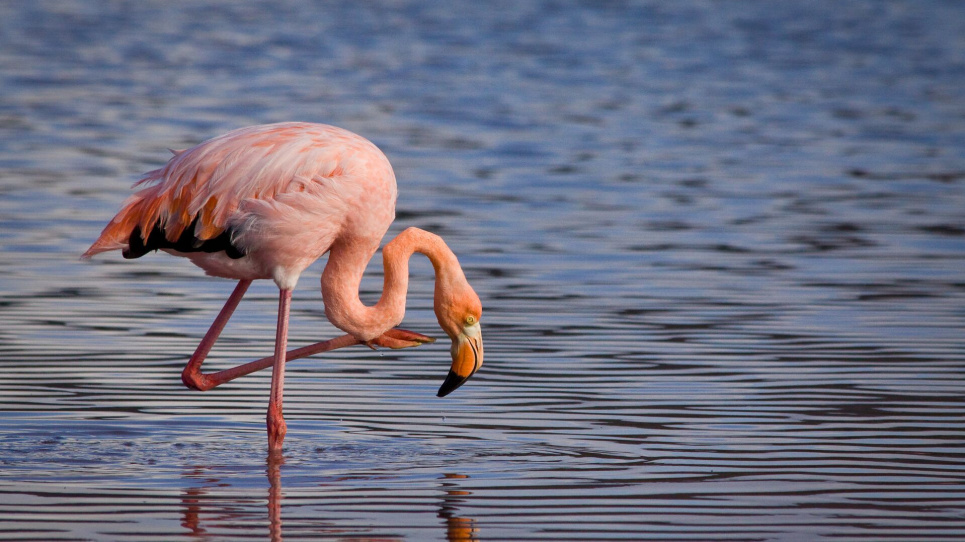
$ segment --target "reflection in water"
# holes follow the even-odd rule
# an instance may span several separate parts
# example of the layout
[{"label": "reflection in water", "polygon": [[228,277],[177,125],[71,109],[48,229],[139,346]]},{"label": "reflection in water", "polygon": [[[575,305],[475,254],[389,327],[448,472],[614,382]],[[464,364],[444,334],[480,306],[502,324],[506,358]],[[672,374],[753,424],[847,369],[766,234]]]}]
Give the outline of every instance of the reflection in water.
[{"label": "reflection in water", "polygon": [[180,526],[186,529],[191,538],[202,540],[216,539],[225,532],[236,532],[259,520],[262,514],[254,515],[252,506],[258,500],[245,495],[224,497],[220,491],[230,487],[230,482],[217,475],[213,467],[196,465],[182,474],[185,484],[180,498],[181,516]]},{"label": "reflection in water", "polygon": [[[207,491],[202,487],[193,486],[185,488],[183,498],[182,496],[183,513],[181,526],[189,530],[193,537],[202,537],[206,532],[200,525],[199,519],[201,508],[200,501]],[[186,477],[197,478],[203,474],[204,469],[199,467],[186,474]]]},{"label": "reflection in water", "polygon": [[[213,536],[212,530],[226,526],[247,524],[252,521],[252,514],[248,509],[233,505],[237,503],[226,504],[224,500],[212,497],[213,491],[230,484],[212,475],[207,467],[196,466],[183,474],[192,483],[183,490],[181,499],[182,511],[181,526],[187,529],[193,538],[207,539]],[[266,462],[266,471],[268,482],[267,509],[269,537],[272,542],[279,542],[283,539],[281,510],[283,497],[280,471],[285,462],[284,456],[280,453],[269,453]],[[201,485],[194,484],[198,480],[202,481]]]},{"label": "reflection in water", "polygon": [[[209,467],[195,466],[182,474],[191,483],[181,491],[181,524],[192,538],[205,540],[220,537],[216,531],[228,530],[233,531],[244,529],[245,525],[264,522],[257,518],[250,507],[241,506],[250,499],[241,499],[226,501],[215,496],[218,489],[230,486],[228,482],[214,475]],[[468,475],[445,473],[441,484],[442,494],[438,515],[444,522],[446,540],[453,542],[474,542],[478,540],[478,528],[474,519],[459,515],[459,510],[465,503],[471,492],[461,489],[458,480],[468,479]],[[284,498],[281,471],[286,462],[283,454],[269,452],[266,461],[266,473],[268,482],[267,511],[269,538],[272,542],[281,542],[283,538],[282,506]],[[329,523],[313,513],[311,523],[300,527],[298,535],[330,535],[351,536],[352,532]],[[315,502],[314,507],[325,509],[335,509],[344,504],[336,497],[323,502]],[[365,528],[367,535],[377,536],[381,540],[394,540],[398,538],[369,533],[371,529]]]},{"label": "reflection in water", "polygon": [[[227,498],[222,492],[232,486],[230,481],[215,474],[213,467],[195,466],[182,474],[186,486],[182,491],[180,500],[181,508],[181,518],[180,525],[187,530],[190,537],[202,540],[217,539],[227,533],[248,533],[252,525],[265,525],[264,507],[256,506],[260,499],[243,495]],[[269,483],[267,515],[270,538],[273,542],[282,540],[281,508],[282,492],[279,471],[284,462],[284,458],[269,456],[266,471]]]},{"label": "reflection in water", "polygon": [[[459,506],[466,501],[465,497],[472,493],[464,490],[454,489],[460,486],[456,483],[444,482],[440,485],[445,489],[439,513],[439,517],[445,520],[447,540],[451,542],[460,541],[470,541],[475,542],[477,538],[477,530],[475,522],[472,518],[458,517]],[[467,475],[448,473],[444,475],[444,479],[469,479]]]},{"label": "reflection in water", "polygon": [[273,542],[281,542],[282,538],[282,524],[281,511],[282,491],[280,471],[281,467],[284,463],[284,457],[280,450],[269,450],[267,460],[267,475],[269,483],[268,500],[268,508],[270,540]]}]

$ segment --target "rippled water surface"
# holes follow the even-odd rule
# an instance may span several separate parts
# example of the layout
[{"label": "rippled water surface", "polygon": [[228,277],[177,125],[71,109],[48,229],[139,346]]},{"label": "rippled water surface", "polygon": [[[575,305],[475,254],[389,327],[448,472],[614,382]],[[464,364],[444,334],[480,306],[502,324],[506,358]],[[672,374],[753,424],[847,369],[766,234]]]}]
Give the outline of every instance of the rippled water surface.
[{"label": "rippled water surface", "polygon": [[[606,540],[962,540],[965,533],[965,4],[956,2],[563,2],[209,3],[36,1],[0,3],[0,538],[22,540]],[[264,422],[270,376],[265,371],[203,394],[183,388],[178,373],[234,286],[163,254],[125,262],[115,252],[85,263],[77,259],[130,192],[129,184],[179,149],[239,126],[284,120],[327,121],[368,136],[390,156],[400,183],[399,214],[390,236],[411,225],[438,232],[454,247],[485,306],[486,365],[469,383],[444,400],[433,396],[448,369],[448,340],[411,350],[375,352],[357,346],[289,364],[285,405],[289,428],[283,462],[266,462]],[[277,290],[266,282],[253,286],[209,359],[218,368],[271,354]],[[322,261],[305,273],[294,296],[291,342],[296,347],[333,336],[317,290]],[[417,258],[404,327],[440,336],[432,311],[432,268]],[[363,283],[363,300],[374,303],[382,283],[378,257]]]}]

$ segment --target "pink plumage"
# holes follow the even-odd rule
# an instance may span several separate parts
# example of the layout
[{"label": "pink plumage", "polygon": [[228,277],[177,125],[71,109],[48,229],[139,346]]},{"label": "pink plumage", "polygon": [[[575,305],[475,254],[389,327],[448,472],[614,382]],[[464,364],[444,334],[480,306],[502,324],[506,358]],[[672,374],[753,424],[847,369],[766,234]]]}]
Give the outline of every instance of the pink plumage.
[{"label": "pink plumage", "polygon": [[[203,391],[268,366],[273,367],[271,395],[267,418],[270,450],[279,451],[286,431],[281,407],[285,361],[355,344],[401,348],[432,342],[430,337],[396,328],[404,316],[409,257],[416,251],[428,256],[436,273],[434,308],[441,327],[453,341],[451,371],[437,394],[443,397],[466,381],[483,363],[479,299],[466,280],[455,255],[437,235],[409,227],[383,248],[385,274],[383,295],[375,306],[365,306],[357,296],[362,274],[395,216],[396,180],[388,159],[373,143],[351,132],[328,125],[290,122],[238,129],[175,154],[165,166],[148,173],[134,186],[143,188],[131,196],[82,257],[119,249],[130,259],[158,250],[185,257],[211,275],[240,281],[181,374],[186,386]],[[201,373],[201,365],[253,279],[273,279],[280,289],[275,355],[212,374]],[[326,317],[348,335],[286,352],[289,310],[292,291],[302,271],[328,251],[330,255],[321,281]]]},{"label": "pink plumage", "polygon": [[340,233],[380,240],[395,217],[396,179],[387,158],[374,144],[357,135],[337,127],[305,123],[284,123],[241,128],[176,153],[164,167],[147,173],[135,186],[147,186],[131,196],[84,257],[110,250],[128,248],[135,228],[145,242],[153,228],[160,227],[168,241],[175,242],[194,223],[194,231],[187,233],[200,242],[213,239],[227,230],[231,232],[231,243],[248,257],[234,260],[222,252],[184,252],[162,246],[163,250],[188,257],[210,275],[236,279],[276,279],[280,287],[292,287],[302,271],[327,251]]}]

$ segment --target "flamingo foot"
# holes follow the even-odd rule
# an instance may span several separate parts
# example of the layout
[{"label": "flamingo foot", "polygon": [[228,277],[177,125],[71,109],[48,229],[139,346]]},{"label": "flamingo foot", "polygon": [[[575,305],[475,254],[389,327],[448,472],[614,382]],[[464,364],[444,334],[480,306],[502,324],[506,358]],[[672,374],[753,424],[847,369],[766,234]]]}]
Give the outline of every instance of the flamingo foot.
[{"label": "flamingo foot", "polygon": [[370,341],[371,345],[380,346],[393,349],[416,347],[424,344],[436,342],[434,338],[414,332],[398,328],[394,328],[387,331],[380,336]]}]

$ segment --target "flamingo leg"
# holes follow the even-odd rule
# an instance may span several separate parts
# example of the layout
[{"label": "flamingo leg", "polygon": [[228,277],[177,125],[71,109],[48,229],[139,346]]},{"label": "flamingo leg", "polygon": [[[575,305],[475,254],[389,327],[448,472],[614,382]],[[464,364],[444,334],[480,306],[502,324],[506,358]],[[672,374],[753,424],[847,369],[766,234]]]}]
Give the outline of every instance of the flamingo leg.
[{"label": "flamingo leg", "polygon": [[217,317],[210,327],[186,366],[182,373],[182,381],[189,388],[204,391],[212,388],[218,384],[210,382],[209,376],[201,373],[200,369],[203,362],[208,354],[250,285],[251,280],[240,280]]},{"label": "flamingo leg", "polygon": [[280,450],[287,430],[287,425],[283,417],[282,411],[284,382],[288,327],[292,290],[280,290],[279,299],[278,316],[270,398],[267,415],[267,425],[269,445],[269,450]]},{"label": "flamingo leg", "polygon": [[[190,388],[203,392],[235,379],[272,366],[276,356],[272,355],[234,367],[213,373],[199,373],[200,361],[190,377],[190,382],[186,380],[185,384]],[[413,347],[428,343],[435,342],[433,338],[403,329],[392,329],[370,342],[375,345],[395,349]],[[362,343],[350,335],[344,335],[339,337],[290,350],[286,354],[286,363],[297,359],[301,359],[312,355]],[[183,372],[182,379],[186,378]]]},{"label": "flamingo leg", "polygon": [[[203,374],[207,388],[195,388],[203,392],[235,379],[273,366],[275,357],[272,355],[234,367],[213,373]],[[286,362],[310,356],[315,354],[361,343],[349,334],[287,351],[285,358]]]},{"label": "flamingo leg", "polygon": [[[234,367],[213,373],[201,373],[201,366],[242,298],[251,284],[251,280],[241,280],[229,297],[221,311],[204,336],[182,373],[182,381],[189,388],[201,391],[207,391],[227,382],[274,365],[275,355],[266,357]],[[418,346],[422,344],[434,342],[433,338],[417,333],[401,329],[392,329],[369,342],[373,345],[396,349]],[[316,343],[288,351],[285,356],[286,362],[316,354],[362,343],[350,335],[345,335]]]}]

